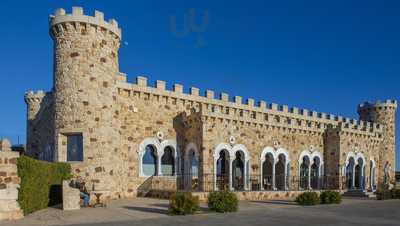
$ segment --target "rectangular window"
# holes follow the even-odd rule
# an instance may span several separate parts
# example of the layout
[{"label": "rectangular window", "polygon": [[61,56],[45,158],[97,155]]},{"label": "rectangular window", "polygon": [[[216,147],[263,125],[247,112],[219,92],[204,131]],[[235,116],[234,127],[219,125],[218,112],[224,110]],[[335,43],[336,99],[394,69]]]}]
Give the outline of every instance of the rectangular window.
[{"label": "rectangular window", "polygon": [[83,139],[82,134],[70,134],[72,135],[67,135],[67,161],[83,161]]}]

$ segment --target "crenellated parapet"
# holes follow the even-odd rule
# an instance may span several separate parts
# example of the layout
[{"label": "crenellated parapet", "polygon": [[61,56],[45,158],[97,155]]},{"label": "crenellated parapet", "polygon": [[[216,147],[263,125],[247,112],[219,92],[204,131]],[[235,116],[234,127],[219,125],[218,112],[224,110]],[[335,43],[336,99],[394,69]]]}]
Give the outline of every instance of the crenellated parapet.
[{"label": "crenellated parapet", "polygon": [[357,110],[361,120],[363,120],[371,122],[380,123],[385,125],[394,124],[395,122],[395,113],[397,109],[397,101],[395,100],[391,100],[379,101],[378,99],[378,101],[374,103],[366,102],[359,105]]},{"label": "crenellated parapet", "polygon": [[368,102],[363,103],[358,106],[358,111],[360,112],[365,111],[369,111],[378,108],[390,108],[397,109],[397,100],[389,100],[391,99],[383,101],[379,100],[374,103]]},{"label": "crenellated parapet", "polygon": [[107,22],[104,18],[104,14],[102,12],[95,10],[93,15],[85,15],[82,7],[72,7],[72,14],[67,14],[65,10],[61,8],[54,11],[54,15],[49,15],[49,21],[50,33],[53,35],[54,32],[59,32],[64,30],[63,24],[71,24],[75,27],[83,25],[86,26],[93,26],[103,31],[107,31],[116,36],[116,38],[121,39],[122,30],[118,26],[118,22],[114,19],[109,19]]},{"label": "crenellated parapet", "polygon": [[41,90],[40,90],[36,92],[32,91],[29,91],[25,93],[24,99],[27,105],[31,105],[42,102],[42,101],[45,96],[45,92]]},{"label": "crenellated parapet", "polygon": [[206,116],[236,121],[240,121],[262,125],[316,132],[321,133],[330,125],[338,126],[347,133],[352,133],[364,136],[369,136],[379,138],[382,131],[382,126],[377,123],[367,122],[336,115],[304,109],[262,101],[256,102],[253,98],[249,98],[244,101],[242,97],[238,96],[233,97],[233,102],[227,93],[221,93],[217,98],[214,91],[205,89],[204,94],[196,87],[189,87],[189,93],[183,93],[183,86],[179,84],[174,84],[172,90],[166,90],[166,81],[156,81],[154,86],[149,86],[147,78],[142,76],[138,76],[135,84],[124,82],[119,82],[118,85],[120,92],[127,92],[128,97],[136,92],[141,92],[160,96],[169,97],[175,101],[179,100],[197,104],[202,113]]}]

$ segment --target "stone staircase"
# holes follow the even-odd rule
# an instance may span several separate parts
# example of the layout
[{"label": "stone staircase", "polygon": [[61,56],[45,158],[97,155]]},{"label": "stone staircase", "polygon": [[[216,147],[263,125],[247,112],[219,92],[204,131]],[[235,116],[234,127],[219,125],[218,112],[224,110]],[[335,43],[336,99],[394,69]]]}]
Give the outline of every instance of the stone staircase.
[{"label": "stone staircase", "polygon": [[376,197],[375,193],[371,191],[361,190],[347,190],[343,195],[344,197],[359,198],[376,198]]}]

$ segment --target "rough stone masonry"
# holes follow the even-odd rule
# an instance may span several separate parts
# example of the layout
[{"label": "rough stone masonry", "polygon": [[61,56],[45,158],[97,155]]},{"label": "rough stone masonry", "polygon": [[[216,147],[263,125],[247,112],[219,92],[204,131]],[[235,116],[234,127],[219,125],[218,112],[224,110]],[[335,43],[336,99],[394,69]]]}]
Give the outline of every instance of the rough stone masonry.
[{"label": "rough stone masonry", "polygon": [[319,178],[329,178],[332,189],[349,189],[374,190],[381,186],[391,186],[394,182],[395,156],[395,116],[398,102],[394,100],[379,101],[375,103],[363,103],[358,106],[359,119],[354,119],[261,101],[257,105],[253,99],[247,99],[244,103],[241,97],[235,96],[233,102],[225,92],[216,98],[214,91],[206,90],[203,96],[198,88],[192,87],[188,93],[183,92],[183,86],[175,83],[172,90],[167,90],[165,81],[156,81],[154,86],[149,85],[146,77],[138,76],[135,83],[128,83],[125,74],[119,71],[118,54],[122,33],[115,19],[105,21],[103,12],[95,11],[93,16],[85,15],[82,8],[74,7],[69,15],[64,9],[58,9],[49,19],[50,35],[54,43],[54,76],[53,89],[49,92],[26,92],[25,99],[27,106],[27,155],[44,160],[71,163],[74,175],[83,178],[88,184],[89,189],[107,191],[109,198],[134,197],[142,189],[151,184],[170,190],[182,189],[204,191],[223,189],[221,184],[232,190],[304,190],[315,189]]},{"label": "rough stone masonry", "polygon": [[17,158],[19,157],[19,153],[11,151],[11,143],[7,140],[0,140],[0,221],[5,220],[16,220],[22,218],[23,214],[17,201],[18,197],[18,190],[20,183],[20,179],[17,173]]}]

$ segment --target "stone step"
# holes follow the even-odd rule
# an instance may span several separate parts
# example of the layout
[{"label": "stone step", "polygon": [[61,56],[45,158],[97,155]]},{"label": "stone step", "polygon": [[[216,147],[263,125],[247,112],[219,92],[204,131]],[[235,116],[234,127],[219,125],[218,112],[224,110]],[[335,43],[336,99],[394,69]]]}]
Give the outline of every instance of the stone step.
[{"label": "stone step", "polygon": [[351,197],[368,198],[375,198],[376,196],[373,192],[369,192],[360,190],[349,190],[351,191],[346,191],[343,195],[343,196],[347,197]]}]

